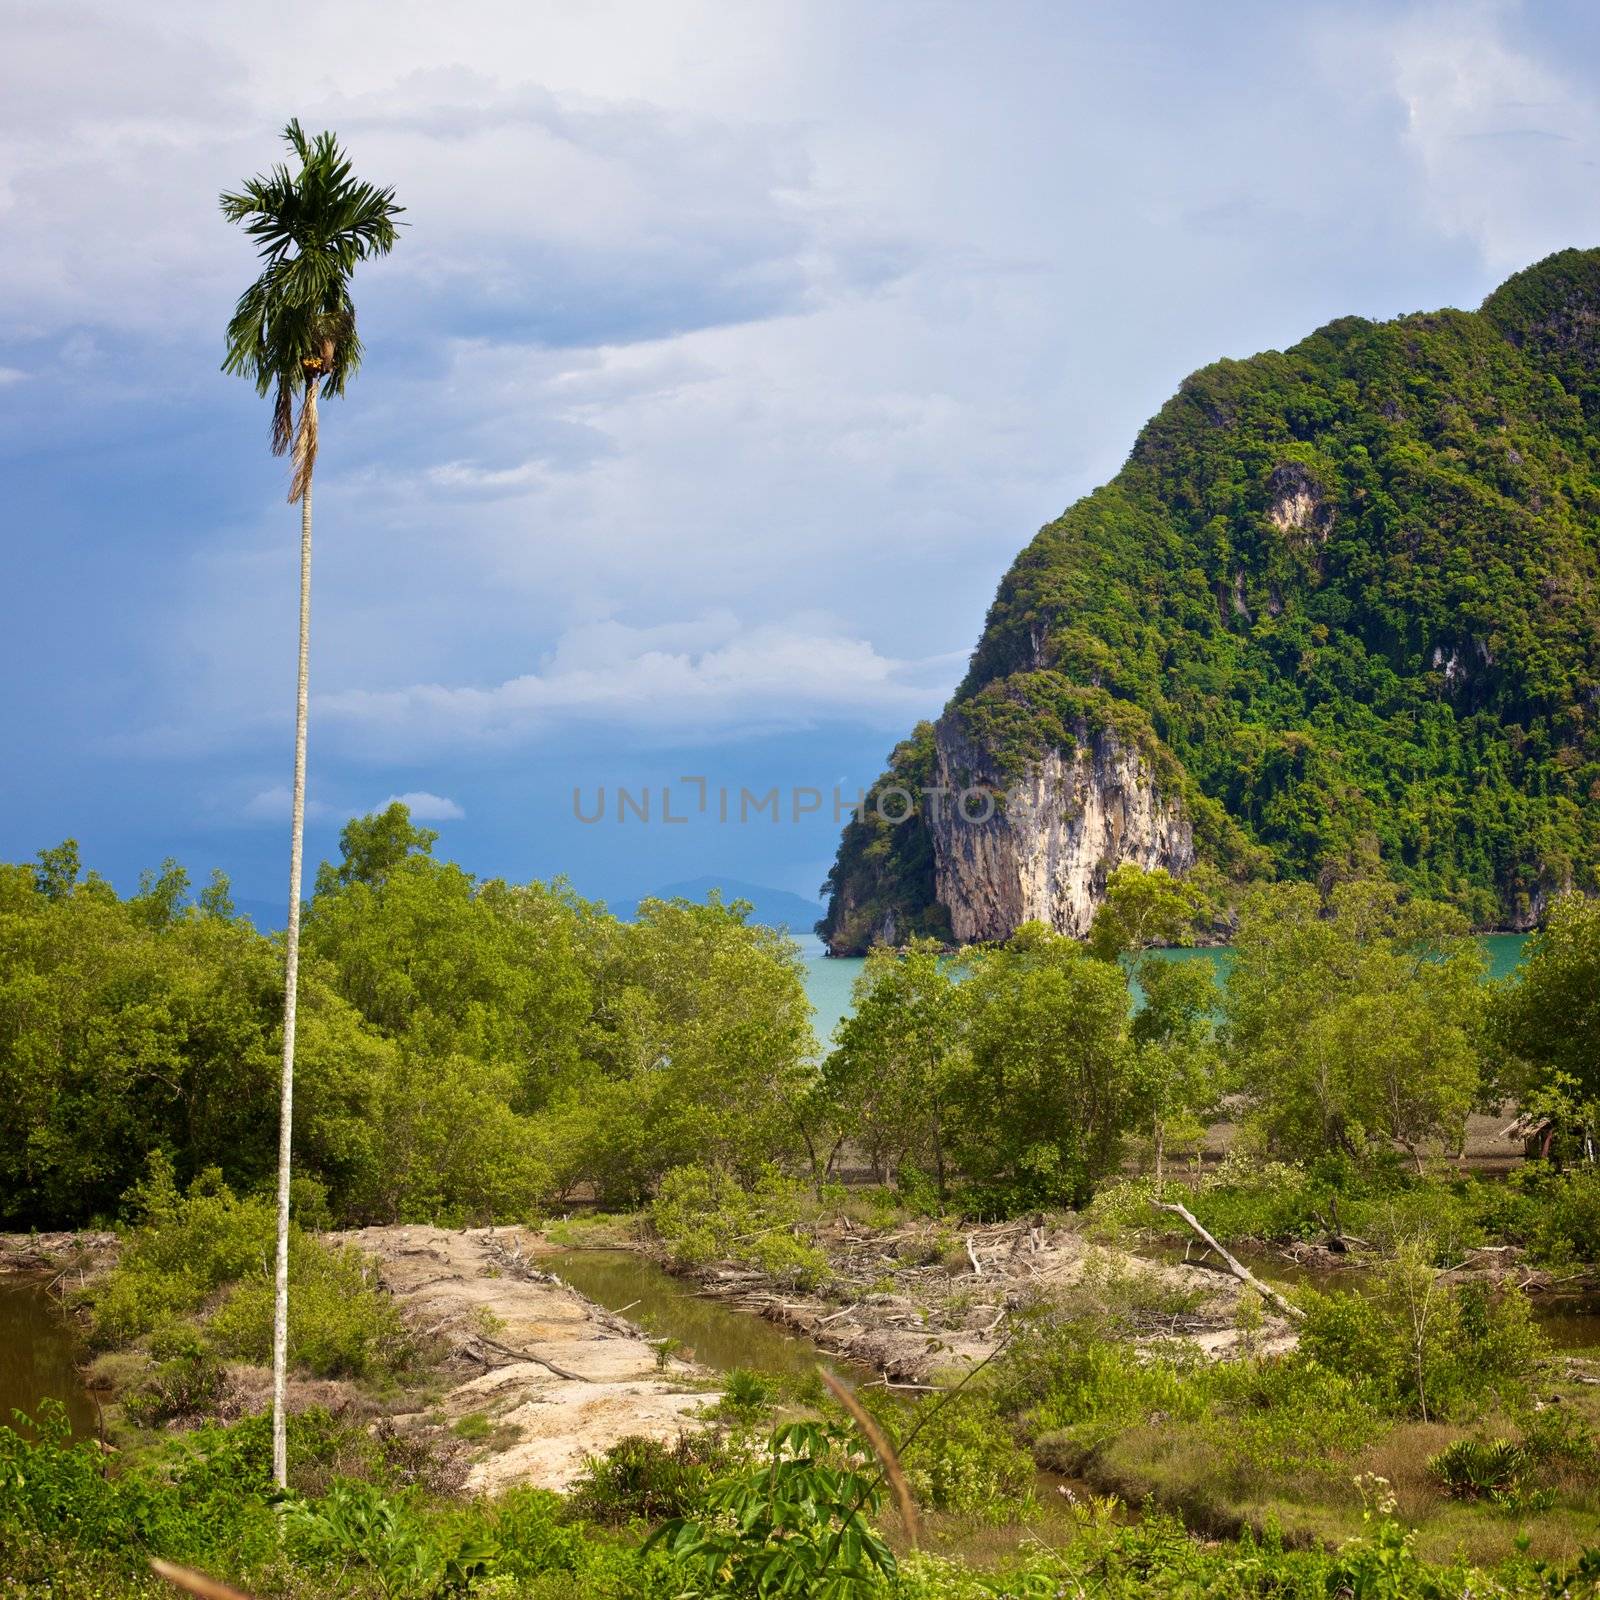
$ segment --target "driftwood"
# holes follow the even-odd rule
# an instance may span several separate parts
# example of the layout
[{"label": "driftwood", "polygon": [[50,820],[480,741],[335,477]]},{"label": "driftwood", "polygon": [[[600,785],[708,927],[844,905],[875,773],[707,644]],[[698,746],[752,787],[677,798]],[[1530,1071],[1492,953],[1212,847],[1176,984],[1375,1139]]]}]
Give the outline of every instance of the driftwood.
[{"label": "driftwood", "polygon": [[975,1250],[972,1236],[968,1235],[965,1241],[966,1252],[973,1269],[974,1276],[982,1277],[982,1268]]},{"label": "driftwood", "polygon": [[519,1362],[526,1361],[542,1366],[564,1380],[582,1382],[595,1381],[532,1352],[515,1350],[481,1333],[475,1333],[469,1342],[477,1342],[498,1353]]},{"label": "driftwood", "polygon": [[1200,1240],[1224,1262],[1229,1272],[1241,1282],[1252,1289],[1292,1321],[1303,1320],[1304,1311],[1257,1277],[1213,1237],[1187,1208],[1179,1203],[1152,1199],[1149,1203],[1157,1209],[1178,1216]]}]

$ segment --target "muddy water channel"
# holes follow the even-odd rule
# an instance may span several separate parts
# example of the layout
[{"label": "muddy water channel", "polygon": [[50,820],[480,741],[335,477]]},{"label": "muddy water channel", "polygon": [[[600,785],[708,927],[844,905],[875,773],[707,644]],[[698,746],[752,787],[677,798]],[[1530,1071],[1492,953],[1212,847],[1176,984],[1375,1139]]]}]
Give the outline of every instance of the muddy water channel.
[{"label": "muddy water channel", "polygon": [[74,1435],[93,1436],[98,1430],[97,1408],[76,1365],[81,1353],[74,1328],[46,1287],[46,1278],[27,1276],[0,1276],[0,1423],[12,1424],[14,1410],[34,1416],[42,1399],[54,1399],[64,1404]]},{"label": "muddy water channel", "polygon": [[654,1338],[674,1341],[676,1349],[709,1368],[723,1372],[739,1368],[777,1377],[813,1374],[820,1361],[858,1381],[874,1374],[830,1355],[803,1336],[793,1334],[753,1314],[696,1294],[687,1282],[674,1277],[649,1258],[627,1249],[568,1250],[545,1261],[551,1271],[592,1301],[635,1322]]}]

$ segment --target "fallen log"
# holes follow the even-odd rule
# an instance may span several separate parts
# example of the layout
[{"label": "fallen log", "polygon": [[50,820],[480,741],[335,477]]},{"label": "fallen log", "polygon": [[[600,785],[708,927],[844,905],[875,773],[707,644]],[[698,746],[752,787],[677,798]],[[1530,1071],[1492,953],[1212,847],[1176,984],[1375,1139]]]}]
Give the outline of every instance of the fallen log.
[{"label": "fallen log", "polygon": [[1292,1321],[1300,1321],[1306,1313],[1279,1292],[1258,1278],[1212,1236],[1186,1207],[1177,1202],[1163,1202],[1152,1198],[1150,1204],[1157,1209],[1178,1216],[1202,1242],[1225,1263],[1228,1271],[1238,1280],[1252,1289]]},{"label": "fallen log", "polygon": [[558,1377],[565,1380],[588,1383],[593,1380],[530,1351],[515,1350],[481,1333],[472,1335],[472,1342],[477,1342],[515,1361],[530,1362],[544,1367]]}]

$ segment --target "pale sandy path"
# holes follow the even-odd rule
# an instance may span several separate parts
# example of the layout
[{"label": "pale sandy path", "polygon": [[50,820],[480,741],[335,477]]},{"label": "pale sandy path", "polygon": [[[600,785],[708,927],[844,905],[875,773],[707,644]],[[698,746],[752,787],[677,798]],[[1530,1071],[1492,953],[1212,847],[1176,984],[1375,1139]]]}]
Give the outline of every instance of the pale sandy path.
[{"label": "pale sandy path", "polygon": [[[450,1230],[424,1226],[385,1226],[336,1235],[377,1259],[382,1279],[414,1325],[446,1340],[457,1353],[452,1364],[463,1376],[435,1406],[450,1420],[481,1412],[498,1428],[519,1430],[517,1441],[474,1464],[467,1487],[492,1492],[521,1482],[561,1491],[569,1487],[588,1459],[629,1434],[670,1441],[696,1425],[693,1413],[716,1399],[710,1373],[674,1358],[661,1370],[655,1349],[637,1327],[603,1310],[538,1268],[533,1235],[519,1228]],[[495,1319],[490,1334],[482,1331],[483,1312]]]}]

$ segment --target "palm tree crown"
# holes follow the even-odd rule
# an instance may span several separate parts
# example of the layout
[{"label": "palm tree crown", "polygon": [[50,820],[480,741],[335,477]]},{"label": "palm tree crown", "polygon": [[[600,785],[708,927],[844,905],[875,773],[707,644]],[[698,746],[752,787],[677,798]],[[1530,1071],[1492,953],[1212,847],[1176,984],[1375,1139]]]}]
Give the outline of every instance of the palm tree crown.
[{"label": "palm tree crown", "polygon": [[[355,264],[393,249],[401,207],[394,202],[394,191],[354,179],[350,161],[330,131],[309,139],[296,119],[288,123],[283,136],[302,164],[297,176],[283,164],[220,197],[223,214],[256,241],[264,269],[240,298],[227,329],[224,371],[251,378],[262,396],[275,387],[272,427],[272,453],[282,455],[293,442],[295,467],[289,497],[292,502],[302,497],[316,453],[316,395],[339,396],[358,367],[362,353],[349,286]],[[293,422],[293,398],[305,395],[298,427]]]}]

